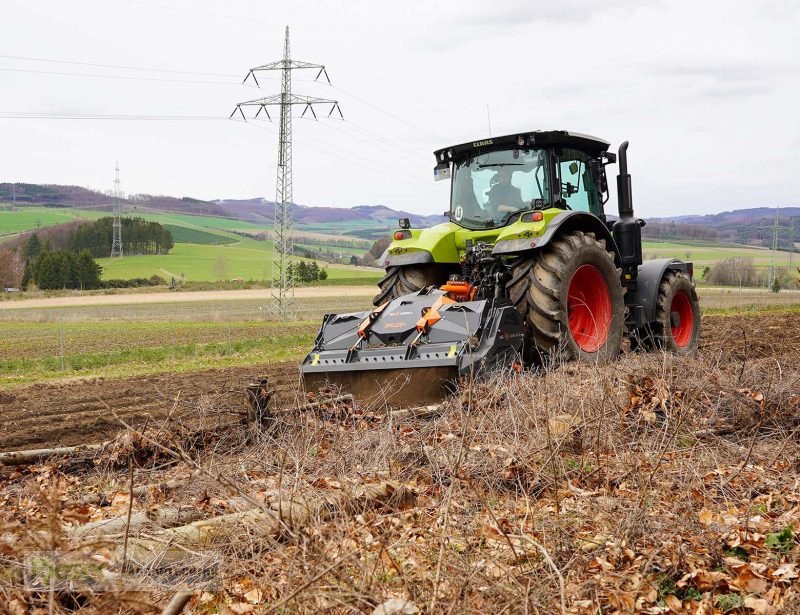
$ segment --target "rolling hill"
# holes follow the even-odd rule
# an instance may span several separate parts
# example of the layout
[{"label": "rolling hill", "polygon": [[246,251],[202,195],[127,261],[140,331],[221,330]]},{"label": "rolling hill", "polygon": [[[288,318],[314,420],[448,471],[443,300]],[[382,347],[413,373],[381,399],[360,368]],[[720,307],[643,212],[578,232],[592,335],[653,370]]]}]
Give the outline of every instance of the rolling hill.
[{"label": "rolling hill", "polygon": [[[184,275],[188,280],[209,281],[222,277],[260,280],[270,277],[272,244],[268,236],[275,204],[264,199],[202,201],[188,197],[134,195],[123,200],[125,215],[134,215],[166,225],[177,243],[171,254],[143,256],[129,255],[122,260],[101,259],[105,277],[148,277],[155,274],[165,277]],[[767,268],[772,263],[771,242],[776,210],[768,208],[753,208],[703,216],[685,216],[650,220],[644,229],[645,257],[675,256],[693,260],[698,269],[735,256],[752,258],[756,267]],[[416,228],[429,226],[443,221],[442,216],[421,216],[378,205],[361,205],[349,208],[296,206],[294,212],[297,244],[301,251],[325,251],[338,257],[338,263],[329,265],[331,278],[377,278],[380,270],[351,267],[347,264],[352,256],[362,256],[369,248],[373,240],[389,234],[401,217],[408,217]],[[40,228],[79,223],[107,216],[113,201],[109,195],[75,186],[0,183],[0,241]],[[800,248],[800,207],[780,209],[779,246],[788,249],[794,241]],[[800,258],[792,259],[787,252],[779,252],[776,265],[787,266]]]},{"label": "rolling hill", "polygon": [[[398,218],[409,218],[412,224],[419,227],[436,224],[444,220],[442,215],[426,216],[378,205],[361,205],[350,208],[340,208],[320,206],[307,206],[295,204],[292,212],[296,225],[310,232],[323,232],[333,224],[338,234],[374,239],[396,228]],[[234,228],[237,221],[253,224],[259,229],[271,226],[274,215],[275,202],[262,198],[244,199],[221,199],[213,201],[206,201],[186,196],[179,198],[161,195],[135,194],[122,199],[123,208],[128,213],[139,215],[150,213],[168,213],[180,215],[205,216],[231,220],[224,228]],[[18,183],[0,183],[0,202],[18,208],[35,205],[44,205],[54,209],[107,212],[113,209],[113,195],[77,186],[45,185]],[[64,212],[64,218],[76,217]]]}]

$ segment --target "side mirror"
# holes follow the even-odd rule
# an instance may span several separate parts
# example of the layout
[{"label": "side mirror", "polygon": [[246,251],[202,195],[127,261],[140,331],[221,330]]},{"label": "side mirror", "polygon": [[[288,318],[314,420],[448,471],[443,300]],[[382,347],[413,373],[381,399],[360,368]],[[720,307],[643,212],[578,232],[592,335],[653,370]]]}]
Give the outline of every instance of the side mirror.
[{"label": "side mirror", "polygon": [[450,179],[451,175],[449,162],[441,162],[435,166],[434,171],[434,177],[435,181],[439,181],[443,180]]},{"label": "side mirror", "polygon": [[589,169],[592,180],[600,194],[604,194],[608,192],[608,185],[604,166],[602,161],[598,159],[593,159],[589,161]]},{"label": "side mirror", "polygon": [[410,229],[410,222],[409,218],[402,218],[400,219],[399,220],[399,227],[404,230]]}]

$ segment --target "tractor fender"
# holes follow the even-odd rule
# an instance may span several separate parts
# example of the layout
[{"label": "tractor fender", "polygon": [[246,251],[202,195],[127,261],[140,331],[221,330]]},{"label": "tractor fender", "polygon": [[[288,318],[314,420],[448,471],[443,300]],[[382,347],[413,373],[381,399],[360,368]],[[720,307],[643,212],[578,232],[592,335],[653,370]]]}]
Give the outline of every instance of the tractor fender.
[{"label": "tractor fender", "polygon": [[613,252],[616,266],[621,268],[621,262],[618,249],[611,233],[601,219],[587,212],[567,210],[556,215],[549,221],[543,234],[537,237],[521,238],[498,241],[493,250],[493,254],[521,254],[540,249],[546,246],[554,239],[563,234],[577,230],[585,232],[593,232],[597,238],[605,240],[607,249]]},{"label": "tractor fender", "polygon": [[678,259],[658,259],[647,261],[638,267],[636,295],[636,304],[643,306],[645,322],[649,323],[654,321],[656,317],[656,308],[660,284],[665,274],[669,271],[678,271],[690,273],[690,265]]},{"label": "tractor fender", "polygon": [[388,248],[382,255],[379,261],[379,266],[383,267],[400,266],[430,263],[434,262],[433,256],[426,250],[417,250],[411,251],[401,254],[389,254]]}]

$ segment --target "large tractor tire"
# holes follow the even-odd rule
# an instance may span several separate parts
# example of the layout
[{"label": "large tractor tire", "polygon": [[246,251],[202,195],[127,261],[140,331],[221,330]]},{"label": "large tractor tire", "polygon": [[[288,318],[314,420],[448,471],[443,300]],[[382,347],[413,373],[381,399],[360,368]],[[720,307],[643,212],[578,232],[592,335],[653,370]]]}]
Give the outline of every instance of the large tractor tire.
[{"label": "large tractor tire", "polygon": [[510,297],[526,324],[525,360],[534,363],[550,363],[556,361],[575,359],[585,362],[602,363],[614,359],[620,351],[624,325],[624,292],[620,279],[621,271],[615,267],[614,254],[607,250],[605,240],[599,239],[592,233],[575,231],[560,237],[531,257],[521,258],[513,267],[513,276],[507,287]]},{"label": "large tractor tire", "polygon": [[426,264],[422,265],[411,265],[388,267],[385,275],[378,283],[380,290],[373,300],[373,304],[377,306],[401,296],[418,291],[432,284],[443,284],[447,279],[446,274],[443,281],[441,268],[434,264]]},{"label": "large tractor tire", "polygon": [[668,271],[660,283],[656,306],[656,320],[643,330],[638,331],[639,345],[646,350],[665,350],[681,355],[689,354],[698,348],[701,329],[700,307],[695,287],[689,276],[682,272]]}]

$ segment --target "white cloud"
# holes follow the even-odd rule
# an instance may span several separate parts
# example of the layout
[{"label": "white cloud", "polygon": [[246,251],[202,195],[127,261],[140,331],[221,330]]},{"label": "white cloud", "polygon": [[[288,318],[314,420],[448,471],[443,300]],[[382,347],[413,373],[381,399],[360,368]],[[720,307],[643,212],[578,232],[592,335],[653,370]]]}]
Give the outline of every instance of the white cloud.
[{"label": "white cloud", "polygon": [[[375,202],[422,213],[445,209],[447,188],[432,181],[433,149],[486,136],[488,103],[495,135],[530,129],[568,129],[597,135],[616,144],[629,138],[637,213],[644,215],[717,211],[737,206],[798,203],[793,170],[799,165],[798,78],[797,2],[605,2],[454,1],[389,3],[358,1],[345,3],[194,0],[86,0],[82,3],[5,1],[0,55],[19,56],[208,73],[197,75],[60,64],[0,57],[0,112],[218,116],[218,121],[147,121],[0,119],[0,179],[110,187],[117,158],[126,190],[212,198],[274,196],[277,122],[270,125],[225,121],[235,103],[279,91],[277,79],[261,79],[261,90],[237,84],[249,67],[280,58],[284,25],[291,25],[293,57],[326,64],[335,88],[309,82],[314,73],[295,72],[294,87],[297,93],[339,99],[346,120],[294,121],[295,200],[300,203],[345,206]],[[84,73],[84,77],[18,70]]]}]

